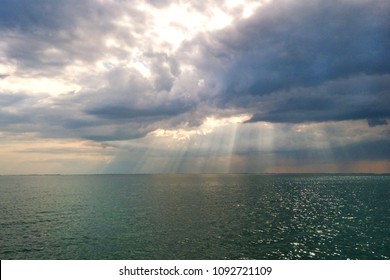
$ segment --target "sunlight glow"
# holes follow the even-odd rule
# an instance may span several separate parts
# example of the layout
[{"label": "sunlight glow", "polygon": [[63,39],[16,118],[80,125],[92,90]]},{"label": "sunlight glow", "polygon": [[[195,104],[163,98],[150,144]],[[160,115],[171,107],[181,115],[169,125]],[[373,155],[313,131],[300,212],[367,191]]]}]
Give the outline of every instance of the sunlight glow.
[{"label": "sunlight glow", "polygon": [[120,45],[115,39],[111,38],[109,40],[108,38],[105,42],[106,47],[111,48],[109,47],[114,47],[119,48],[120,46]]},{"label": "sunlight glow", "polygon": [[152,74],[151,71],[147,65],[142,61],[134,61],[131,63],[127,64],[128,67],[132,67],[136,69],[142,76],[146,78],[150,78]]},{"label": "sunlight glow", "polygon": [[9,174],[56,173],[60,170],[64,173],[75,173],[91,171],[92,172],[102,165],[107,164],[112,160],[114,149],[108,146],[104,146],[90,141],[73,139],[62,140],[50,139],[38,139],[36,134],[30,133],[22,133],[24,134],[6,135],[2,135],[0,150],[2,156],[0,160],[0,165],[4,167],[2,171]]},{"label": "sunlight glow", "polygon": [[245,114],[229,117],[219,119],[215,117],[207,117],[203,123],[203,124],[198,127],[194,128],[186,129],[168,130],[164,129],[157,129],[150,134],[159,137],[170,137],[176,140],[182,141],[183,140],[187,140],[195,135],[204,135],[208,134],[212,132],[217,128],[223,127],[229,125],[242,123],[251,118],[251,115]]},{"label": "sunlight glow", "polygon": [[38,95],[45,94],[56,95],[68,92],[77,92],[82,88],[78,85],[58,78],[51,78],[41,77],[37,78],[31,77],[32,78],[26,77],[10,76],[0,80],[0,91],[7,92],[28,92],[33,95],[38,94]]},{"label": "sunlight glow", "polygon": [[[191,39],[197,34],[204,31],[209,31],[221,29],[226,27],[232,23],[234,19],[233,15],[231,14],[222,7],[214,6],[204,13],[202,13],[194,8],[188,3],[173,4],[163,9],[158,9],[150,5],[142,3],[136,7],[141,11],[147,12],[149,14],[153,15],[153,19],[152,24],[146,29],[145,33],[152,41],[157,42],[162,46],[167,43],[172,49],[174,51],[181,45],[183,41]],[[245,2],[240,5],[245,5],[245,10],[252,11],[259,5],[255,4],[248,4]],[[124,18],[119,24],[127,24]],[[245,12],[248,16],[250,12]]]},{"label": "sunlight glow", "polygon": [[225,4],[228,9],[235,9],[240,8],[242,11],[241,17],[243,18],[247,18],[251,16],[252,16],[256,9],[268,3],[273,0],[252,1],[240,0],[225,0]]},{"label": "sunlight glow", "polygon": [[229,25],[233,22],[233,17],[221,10],[217,9],[216,9],[212,12],[212,16],[211,17],[206,24],[206,29],[211,30],[215,30],[222,29]]}]

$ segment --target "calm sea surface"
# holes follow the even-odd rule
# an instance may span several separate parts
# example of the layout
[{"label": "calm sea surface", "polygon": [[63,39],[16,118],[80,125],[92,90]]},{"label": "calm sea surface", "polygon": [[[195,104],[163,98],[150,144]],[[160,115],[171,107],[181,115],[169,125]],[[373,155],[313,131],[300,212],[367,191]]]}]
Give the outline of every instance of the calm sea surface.
[{"label": "calm sea surface", "polygon": [[77,176],[0,176],[0,259],[348,259],[390,259],[390,176],[346,175],[81,175]]}]

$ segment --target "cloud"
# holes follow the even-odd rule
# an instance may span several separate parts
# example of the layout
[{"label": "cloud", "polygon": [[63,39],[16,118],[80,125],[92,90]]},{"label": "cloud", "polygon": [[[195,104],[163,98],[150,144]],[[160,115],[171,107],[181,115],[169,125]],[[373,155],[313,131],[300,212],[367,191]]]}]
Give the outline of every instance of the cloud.
[{"label": "cloud", "polygon": [[[191,78],[195,84],[202,80],[202,89],[188,84],[186,90],[193,96],[200,96],[200,102],[213,103],[220,107],[235,107],[244,108],[254,115],[251,121],[292,122],[340,120],[367,118],[385,118],[389,116],[388,106],[382,102],[389,79],[388,51],[389,39],[388,17],[389,5],[385,2],[316,1],[308,3],[300,1],[274,1],[264,6],[248,19],[239,19],[235,24],[220,31],[204,33],[173,54],[162,51],[147,50],[142,56],[142,62],[151,74],[145,83],[145,87],[135,91],[144,98],[164,91],[170,93],[168,98],[181,98],[175,90],[185,77],[180,69],[188,64],[196,67]],[[113,70],[108,73],[96,73],[101,81],[107,79],[110,87],[105,92],[115,91],[116,83],[124,83],[120,79],[127,79],[128,88],[123,88],[122,93],[133,91],[132,87],[139,85],[132,72],[126,74],[122,64],[116,65],[109,61],[129,54],[123,49],[134,44],[139,47],[144,45],[146,38],[136,41],[134,36],[140,33],[141,24],[137,24],[138,18],[146,29],[150,21],[145,18],[145,13],[130,8],[126,4],[95,2],[88,1],[83,4],[74,5],[60,2],[39,1],[33,5],[28,1],[22,4],[8,3],[3,10],[9,12],[2,18],[8,31],[19,25],[18,32],[8,36],[6,56],[23,63],[23,71],[31,67],[40,72],[46,70],[45,75],[64,74],[64,68],[74,64],[74,60],[82,60],[90,69],[91,63],[102,63]],[[118,21],[124,15],[130,15],[136,19],[130,20],[131,26],[126,34]],[[90,113],[104,112],[107,117],[109,112],[97,106],[85,110]],[[133,108],[131,112],[155,112],[156,106],[152,103],[150,110]],[[154,1],[158,8],[167,7],[167,1]],[[109,104],[113,108],[124,108],[122,104]],[[111,38],[116,39],[107,47],[107,41]],[[11,15],[23,14],[23,20]],[[196,49],[201,50],[196,54],[187,55]],[[105,59],[107,51],[113,57]],[[29,28],[34,28],[39,32],[32,32]],[[100,19],[96,27],[97,15]],[[28,39],[29,45],[23,44]],[[374,109],[379,104],[379,110]]]},{"label": "cloud", "polygon": [[1,94],[0,105],[3,110],[6,107],[11,106],[24,101],[27,99],[28,99],[28,95],[24,94],[15,94],[3,93]]},{"label": "cloud", "polygon": [[388,121],[384,119],[368,119],[368,125],[371,127],[373,127],[381,125],[388,125]]},{"label": "cloud", "polygon": [[[228,108],[235,108],[254,115],[248,122],[266,121],[292,123],[334,121],[362,119],[385,119],[390,117],[388,93],[390,78],[389,54],[390,36],[388,17],[390,6],[386,1],[310,1],[273,1],[263,5],[250,18],[237,18],[234,24],[221,30],[200,33],[174,52],[169,48],[165,49],[148,35],[140,37],[141,33],[154,26],[152,18],[147,16],[147,10],[142,11],[126,3],[86,1],[82,3],[42,1],[33,4],[28,1],[17,2],[9,1],[1,8],[2,30],[6,43],[3,53],[9,61],[18,60],[16,71],[2,75],[60,77],[79,85],[81,89],[80,96],[70,96],[62,107],[56,106],[56,110],[63,115],[73,112],[66,126],[70,127],[85,124],[89,116],[99,119],[106,125],[132,119],[148,119],[148,123],[166,121],[172,124],[171,118],[208,107],[215,107],[215,112]],[[150,1],[151,7],[162,10],[174,2],[167,1]],[[202,123],[203,116],[192,114],[194,123]],[[72,103],[83,104],[76,107]]]},{"label": "cloud", "polygon": [[[168,171],[186,171],[193,167],[200,172],[211,170],[218,172],[233,170],[266,170],[271,166],[267,162],[256,163],[256,154],[270,163],[287,159],[319,162],[322,157],[330,161],[330,154],[344,154],[354,160],[385,160],[389,156],[385,147],[389,136],[383,128],[390,118],[390,52],[390,5],[389,1],[339,0],[289,1],[285,0],[232,2],[216,1],[189,2],[164,0],[96,1],[5,0],[0,7],[0,133],[7,135],[22,134],[44,142],[48,139],[95,142],[111,145],[120,156],[112,162],[113,170],[130,158],[145,158],[145,166],[131,171],[157,170],[165,162]],[[25,154],[46,154],[51,148],[38,145]],[[225,123],[238,118],[239,122]],[[55,155],[63,150],[55,148]]]},{"label": "cloud", "polygon": [[100,118],[116,120],[143,119],[143,118],[166,117],[170,115],[174,115],[186,111],[186,108],[179,104],[173,107],[177,108],[169,107],[164,107],[160,106],[156,108],[148,108],[144,109],[134,108],[122,106],[106,106],[90,109],[86,112],[89,114],[100,117]]},{"label": "cloud", "polygon": [[0,9],[0,20],[2,29],[9,29],[32,30],[36,29],[37,27],[52,28],[57,28],[62,27],[65,25],[71,24],[72,21],[66,19],[70,11],[77,7],[76,12],[83,4],[76,1],[61,1],[39,0],[33,2],[26,0],[15,1],[9,0],[3,0]]},{"label": "cloud", "polygon": [[[107,45],[107,40],[114,37],[118,43],[135,44],[133,33],[141,32],[144,21],[144,14],[132,7],[131,3],[96,1],[91,0],[81,1],[60,1],[38,0],[33,2],[29,1],[6,1],[0,6],[0,33],[5,43],[2,51],[9,60],[18,61],[16,74],[30,75],[51,77],[65,74],[66,68],[73,66],[93,68],[94,63],[107,57],[126,55],[126,51],[120,48],[113,48]],[[127,30],[116,21],[125,15],[132,18],[132,29]]]},{"label": "cloud", "polygon": [[206,84],[216,83],[211,80],[217,80],[220,106],[234,106],[246,108],[255,114],[251,121],[291,122],[346,120],[372,118],[376,115],[381,118],[390,117],[389,99],[385,97],[388,93],[390,67],[388,63],[390,56],[387,50],[390,46],[389,3],[385,1],[274,1],[260,9],[249,19],[241,21],[225,30],[201,35],[197,40],[199,46],[191,44],[186,45],[189,51],[201,50],[200,54],[193,57],[194,62],[204,74]]},{"label": "cloud", "polygon": [[[11,93],[2,94],[1,103],[13,106],[12,113],[2,111],[3,123],[18,123],[18,126],[7,128],[11,131],[35,130],[45,137],[79,137],[101,141],[140,137],[157,128],[155,123],[190,110],[193,105],[171,91],[175,77],[179,71],[176,60],[165,52],[152,50],[158,46],[145,34],[151,24],[146,17],[148,11],[141,11],[136,8],[139,1],[128,3],[117,1],[86,1],[82,3],[71,1],[42,1],[33,2],[29,1],[7,1],[0,8],[1,33],[4,43],[0,45],[0,51],[3,58],[2,77],[7,81],[0,88]],[[28,107],[17,103],[18,97],[23,96],[21,85],[30,83],[32,87],[27,94],[30,98]],[[136,67],[137,63],[144,66],[150,73],[150,77],[143,77]],[[54,93],[54,86],[50,86],[50,81],[58,81],[58,87]],[[40,92],[37,85],[43,87]]]},{"label": "cloud", "polygon": [[390,114],[389,106],[390,102],[385,96],[390,85],[390,75],[374,76],[362,76],[358,75],[351,78],[332,81],[327,82],[318,87],[298,88],[292,89],[288,91],[276,92],[268,95],[259,100],[257,109],[261,112],[256,112],[250,121],[291,122],[289,123],[311,122],[336,121],[381,118],[388,118]]}]

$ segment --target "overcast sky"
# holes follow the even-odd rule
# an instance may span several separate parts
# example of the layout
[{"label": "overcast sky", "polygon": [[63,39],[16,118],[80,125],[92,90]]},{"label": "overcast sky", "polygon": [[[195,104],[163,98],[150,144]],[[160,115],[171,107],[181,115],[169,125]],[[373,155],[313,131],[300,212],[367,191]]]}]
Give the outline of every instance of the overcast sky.
[{"label": "overcast sky", "polygon": [[225,172],[390,172],[390,0],[205,0],[201,1],[165,0],[0,0],[0,174],[61,173],[106,173]]}]

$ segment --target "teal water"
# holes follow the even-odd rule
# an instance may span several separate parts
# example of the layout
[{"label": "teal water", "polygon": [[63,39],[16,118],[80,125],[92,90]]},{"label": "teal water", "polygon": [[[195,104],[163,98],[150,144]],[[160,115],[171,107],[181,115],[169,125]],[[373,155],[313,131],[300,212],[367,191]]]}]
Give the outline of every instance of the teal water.
[{"label": "teal water", "polygon": [[0,259],[349,259],[390,259],[390,176],[352,175],[79,175],[75,176],[0,176]]}]

